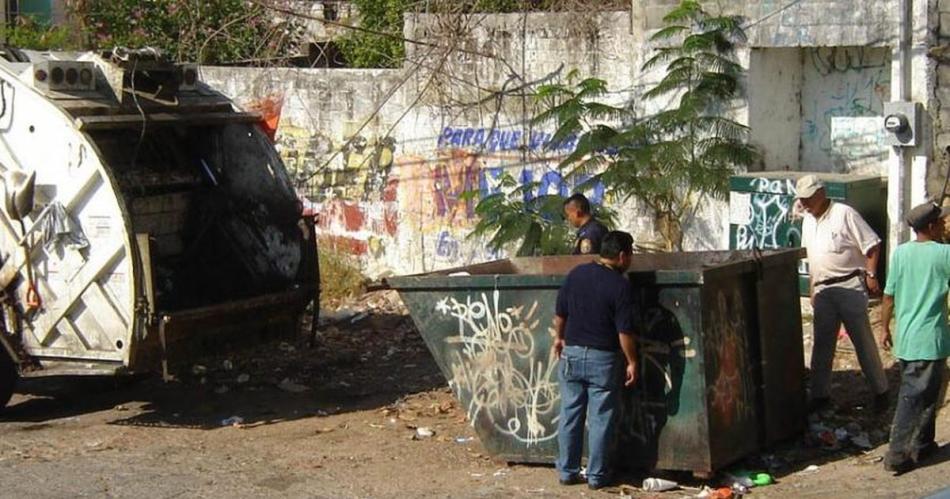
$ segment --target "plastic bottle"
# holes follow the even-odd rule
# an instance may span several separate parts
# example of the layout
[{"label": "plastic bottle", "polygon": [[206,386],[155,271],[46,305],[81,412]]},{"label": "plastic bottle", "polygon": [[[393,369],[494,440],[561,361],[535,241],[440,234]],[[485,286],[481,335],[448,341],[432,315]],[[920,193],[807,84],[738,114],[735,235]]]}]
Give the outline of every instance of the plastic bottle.
[{"label": "plastic bottle", "polygon": [[676,488],[679,486],[676,482],[659,478],[648,478],[643,481],[642,488],[644,491],[651,492],[662,492],[671,490]]}]

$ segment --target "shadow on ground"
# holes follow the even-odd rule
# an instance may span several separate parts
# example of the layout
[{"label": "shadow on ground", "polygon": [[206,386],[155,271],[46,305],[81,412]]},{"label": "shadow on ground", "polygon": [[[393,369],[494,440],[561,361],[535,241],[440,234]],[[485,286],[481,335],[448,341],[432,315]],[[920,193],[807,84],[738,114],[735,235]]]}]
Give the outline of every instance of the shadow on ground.
[{"label": "shadow on ground", "polygon": [[110,410],[110,424],[155,427],[211,429],[221,427],[222,421],[237,415],[249,427],[297,419],[388,406],[408,395],[444,386],[446,382],[407,315],[382,314],[365,316],[356,322],[326,327],[319,332],[315,347],[309,347],[309,327],[298,338],[271,342],[227,354],[210,355],[177,364],[174,381],[165,384],[157,374],[131,377],[47,377],[22,379],[17,390],[19,394],[0,416],[0,421],[38,423]]}]

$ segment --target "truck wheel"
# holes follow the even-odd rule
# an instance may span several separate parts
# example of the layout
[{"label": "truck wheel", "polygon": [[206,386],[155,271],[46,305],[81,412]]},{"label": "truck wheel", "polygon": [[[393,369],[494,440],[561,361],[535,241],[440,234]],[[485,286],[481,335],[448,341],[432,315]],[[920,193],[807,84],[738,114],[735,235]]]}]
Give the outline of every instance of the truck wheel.
[{"label": "truck wheel", "polygon": [[3,347],[0,347],[0,412],[4,408],[9,401],[13,393],[18,376],[17,369],[13,361]]}]

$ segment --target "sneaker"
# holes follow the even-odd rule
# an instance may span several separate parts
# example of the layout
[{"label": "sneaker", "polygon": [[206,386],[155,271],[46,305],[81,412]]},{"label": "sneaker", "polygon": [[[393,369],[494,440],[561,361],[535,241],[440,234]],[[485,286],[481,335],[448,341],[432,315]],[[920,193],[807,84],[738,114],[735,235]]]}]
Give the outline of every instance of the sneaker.
[{"label": "sneaker", "polygon": [[572,474],[567,479],[563,478],[559,479],[559,483],[565,486],[569,486],[581,484],[587,482],[578,474]]},{"label": "sneaker", "polygon": [[598,484],[596,483],[588,483],[588,488],[591,490],[599,490],[608,487],[609,485],[605,483]]}]

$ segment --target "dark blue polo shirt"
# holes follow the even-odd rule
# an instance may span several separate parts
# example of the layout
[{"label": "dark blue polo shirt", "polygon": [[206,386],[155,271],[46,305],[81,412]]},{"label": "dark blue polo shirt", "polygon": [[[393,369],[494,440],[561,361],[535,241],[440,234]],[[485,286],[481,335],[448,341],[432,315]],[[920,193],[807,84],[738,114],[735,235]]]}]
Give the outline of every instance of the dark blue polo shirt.
[{"label": "dark blue polo shirt", "polygon": [[598,263],[590,263],[577,266],[567,276],[558,294],[555,314],[566,319],[565,334],[566,344],[570,346],[584,346],[607,350],[620,350],[618,332],[633,333],[634,319],[633,288],[625,275]]},{"label": "dark blue polo shirt", "polygon": [[573,254],[599,254],[603,237],[607,234],[608,230],[606,226],[594,218],[592,218],[577,230]]}]

